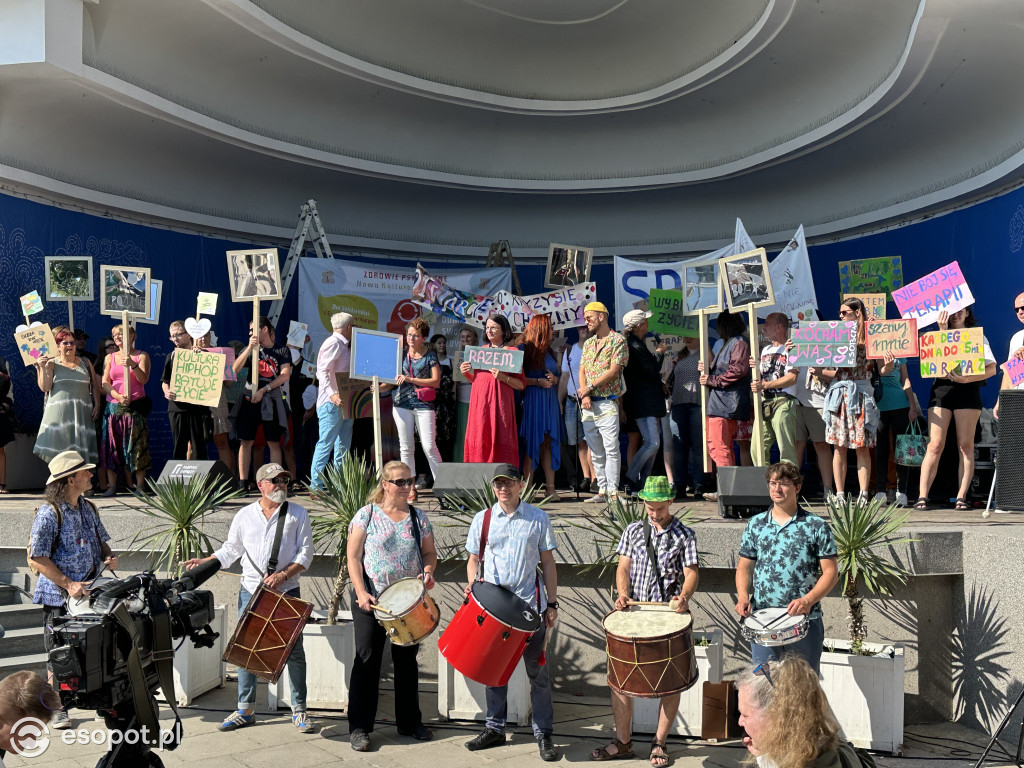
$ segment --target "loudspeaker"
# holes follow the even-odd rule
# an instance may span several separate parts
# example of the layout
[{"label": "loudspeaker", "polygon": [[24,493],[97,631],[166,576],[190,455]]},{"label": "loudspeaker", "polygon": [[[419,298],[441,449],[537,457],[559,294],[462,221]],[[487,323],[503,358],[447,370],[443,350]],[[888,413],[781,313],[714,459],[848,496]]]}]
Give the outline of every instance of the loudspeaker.
[{"label": "loudspeaker", "polygon": [[1018,458],[1024,454],[1024,390],[1002,390],[999,395],[998,430],[995,478],[995,507],[1002,510],[1024,511],[1024,464]]},{"label": "loudspeaker", "polygon": [[490,485],[495,469],[500,463],[464,463],[446,462],[439,465],[433,486],[433,494],[439,501],[443,501],[445,495],[458,493],[464,489],[473,491],[481,487]]},{"label": "loudspeaker", "polygon": [[703,714],[701,740],[724,740],[741,736],[744,732],[739,723],[738,696],[734,681],[724,680],[716,684],[708,681],[703,682]]},{"label": "loudspeaker", "polygon": [[725,466],[718,468],[718,494],[719,516],[724,517],[749,517],[764,511],[772,505],[765,476],[766,468],[758,467]]},{"label": "loudspeaker", "polygon": [[157,480],[157,484],[165,484],[174,479],[182,479],[187,486],[194,477],[201,475],[209,475],[217,479],[223,478],[230,483],[237,483],[237,480],[222,461],[216,460],[189,461],[181,460],[168,460],[165,465]]}]

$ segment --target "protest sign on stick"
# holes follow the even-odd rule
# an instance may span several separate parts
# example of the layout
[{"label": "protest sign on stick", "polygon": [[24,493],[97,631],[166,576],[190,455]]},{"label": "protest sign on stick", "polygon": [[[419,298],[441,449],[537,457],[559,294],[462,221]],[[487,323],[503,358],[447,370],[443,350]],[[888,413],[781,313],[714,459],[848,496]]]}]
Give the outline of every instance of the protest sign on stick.
[{"label": "protest sign on stick", "polygon": [[829,368],[856,367],[856,345],[857,323],[845,321],[821,321],[793,325],[791,329],[791,336],[795,347],[789,352],[788,361],[790,367],[801,367],[805,366]]},{"label": "protest sign on stick", "polygon": [[365,329],[356,327],[352,330],[350,361],[350,378],[372,381],[372,409],[374,429],[374,453],[378,472],[382,471],[383,463],[382,438],[380,420],[380,383],[385,382],[394,384],[400,372],[404,338],[400,335]]},{"label": "protest sign on stick", "polygon": [[693,338],[699,338],[699,316],[684,314],[683,294],[681,290],[652,289],[649,294],[648,305],[652,314],[649,323],[649,331],[658,334],[667,334],[684,337]]},{"label": "protest sign on stick", "polygon": [[920,371],[922,378],[945,378],[954,370],[962,376],[972,376],[984,373],[986,367],[983,329],[979,327],[959,329],[951,329],[922,333],[919,340],[920,360]]},{"label": "protest sign on stick", "polygon": [[216,407],[220,402],[226,357],[221,354],[190,349],[176,349],[174,353],[169,389],[175,393],[175,402],[183,402],[212,407]]},{"label": "protest sign on stick", "polygon": [[918,342],[916,321],[912,319],[906,320],[868,320],[865,325],[867,359],[882,359],[888,351],[898,358],[918,357]]},{"label": "protest sign on stick", "polygon": [[974,303],[975,300],[956,260],[922,278],[913,281],[891,293],[902,318],[916,318],[919,329],[937,321],[940,313],[944,311],[951,314]]},{"label": "protest sign on stick", "polygon": [[49,325],[45,324],[38,324],[23,330],[18,331],[13,335],[20,354],[25,365],[33,365],[42,360],[56,356],[56,343]]},{"label": "protest sign on stick", "polygon": [[1011,388],[1015,388],[1024,381],[1024,360],[1014,357],[1001,365],[1001,367],[1009,379]]},{"label": "protest sign on stick", "polygon": [[903,273],[901,256],[891,256],[838,262],[841,294],[852,293],[865,293],[884,292],[888,294],[903,286]]},{"label": "protest sign on stick", "polygon": [[522,372],[524,357],[523,350],[511,349],[500,347],[480,347],[468,346],[464,349],[465,359],[474,370],[481,369],[489,370],[496,369],[501,372],[514,373]]}]

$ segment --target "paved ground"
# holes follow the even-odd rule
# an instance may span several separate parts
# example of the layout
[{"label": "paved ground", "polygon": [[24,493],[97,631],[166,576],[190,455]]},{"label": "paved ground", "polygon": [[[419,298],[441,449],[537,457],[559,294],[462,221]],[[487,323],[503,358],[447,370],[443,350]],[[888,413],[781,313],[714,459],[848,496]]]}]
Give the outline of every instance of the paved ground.
[{"label": "paved ground", "polygon": [[[468,722],[437,722],[436,694],[425,690],[422,695],[422,709],[429,725],[435,729],[435,741],[421,744],[399,736],[391,722],[393,709],[390,691],[382,692],[378,728],[373,737],[373,752],[353,753],[348,743],[348,726],[342,712],[313,714],[319,730],[310,736],[297,733],[285,713],[268,714],[258,708],[258,724],[232,733],[218,733],[216,727],[235,704],[235,685],[231,681],[225,689],[212,691],[197,701],[197,706],[183,710],[185,739],[178,750],[161,754],[165,766],[200,766],[206,768],[293,768],[333,764],[340,761],[353,768],[466,768],[479,765],[542,766],[529,728],[514,729],[507,745],[476,753],[468,752],[462,744],[478,732],[481,725]],[[881,768],[966,768],[978,760],[988,736],[953,724],[908,727],[905,757],[875,756]],[[556,697],[556,745],[562,753],[559,762],[589,762],[588,754],[594,747],[606,743],[612,734],[610,708],[606,702]],[[694,740],[670,739],[669,750],[675,765],[690,768],[739,768],[747,752],[738,741],[712,744]],[[7,756],[5,765],[32,768],[82,768],[94,766],[107,747],[95,745],[63,744],[57,739],[38,758]],[[639,758],[621,765],[647,765],[649,737],[640,737],[633,743]],[[102,723],[73,711],[73,726],[91,731],[102,728]],[[985,765],[1013,765],[1007,755],[1002,753]],[[165,722],[170,722],[168,708],[161,707]],[[257,702],[267,701],[263,685]]]}]

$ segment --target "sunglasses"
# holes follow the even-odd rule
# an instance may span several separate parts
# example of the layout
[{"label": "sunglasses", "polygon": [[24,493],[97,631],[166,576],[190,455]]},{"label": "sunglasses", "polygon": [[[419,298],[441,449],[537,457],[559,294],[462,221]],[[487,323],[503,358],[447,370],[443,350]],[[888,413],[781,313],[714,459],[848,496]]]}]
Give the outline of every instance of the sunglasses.
[{"label": "sunglasses", "polygon": [[415,481],[413,478],[404,478],[397,480],[388,480],[386,481],[394,485],[399,488],[408,488],[412,487]]},{"label": "sunglasses", "polygon": [[270,482],[275,485],[287,485],[289,481],[287,478],[281,477],[275,477],[277,478],[267,479],[266,482]]},{"label": "sunglasses", "polygon": [[1018,314],[1024,311],[1024,306],[1015,306],[1015,310]]},{"label": "sunglasses", "polygon": [[77,343],[73,340],[67,340],[59,342],[63,346],[73,346]]},{"label": "sunglasses", "polygon": [[756,676],[762,676],[766,678],[770,685],[774,688],[774,683],[771,678],[770,673],[770,663],[766,661],[754,668],[753,673]]}]

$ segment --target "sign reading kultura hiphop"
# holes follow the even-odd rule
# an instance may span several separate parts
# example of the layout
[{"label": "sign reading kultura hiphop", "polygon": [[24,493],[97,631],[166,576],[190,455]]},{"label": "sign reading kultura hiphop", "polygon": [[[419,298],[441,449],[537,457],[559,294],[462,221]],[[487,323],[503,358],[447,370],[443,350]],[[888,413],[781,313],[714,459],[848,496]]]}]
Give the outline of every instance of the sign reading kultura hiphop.
[{"label": "sign reading kultura hiphop", "polygon": [[174,355],[170,388],[175,394],[175,401],[192,403],[211,407],[215,407],[219,404],[224,373],[225,355],[209,352],[202,352],[190,350],[175,350]]}]

